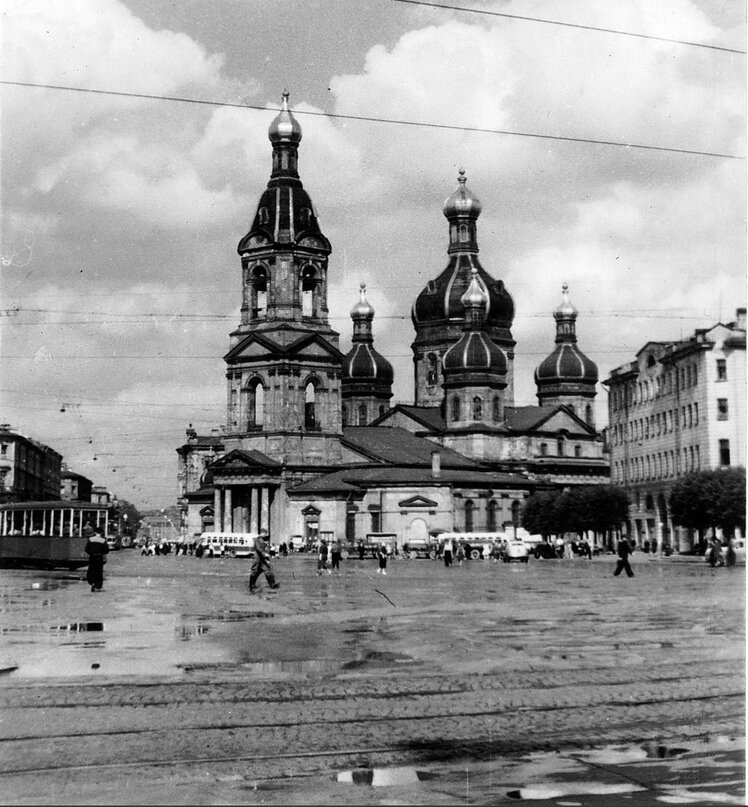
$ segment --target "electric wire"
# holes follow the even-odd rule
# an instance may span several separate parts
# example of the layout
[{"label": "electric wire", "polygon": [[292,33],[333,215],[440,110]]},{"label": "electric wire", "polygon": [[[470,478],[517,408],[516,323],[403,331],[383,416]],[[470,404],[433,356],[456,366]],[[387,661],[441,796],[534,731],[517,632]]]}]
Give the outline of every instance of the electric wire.
[{"label": "electric wire", "polygon": [[584,30],[665,42],[687,46],[745,55],[745,50],[710,44],[622,30],[561,21],[482,9],[434,3],[426,0],[393,0],[399,3],[472,13],[477,14],[566,27]]},{"label": "electric wire", "polygon": [[[725,159],[746,160],[745,156],[718,152],[609,140],[548,134],[496,128],[464,126],[403,119],[302,110],[293,110],[293,115],[298,115],[426,128],[442,130],[502,135],[563,142],[599,145],[611,147],[718,158]],[[218,107],[245,109],[277,113],[278,109],[264,106],[242,103],[182,97],[77,87],[68,85],[63,85],[5,80],[0,80],[1,85],[46,89],[149,100],[168,101]]]}]

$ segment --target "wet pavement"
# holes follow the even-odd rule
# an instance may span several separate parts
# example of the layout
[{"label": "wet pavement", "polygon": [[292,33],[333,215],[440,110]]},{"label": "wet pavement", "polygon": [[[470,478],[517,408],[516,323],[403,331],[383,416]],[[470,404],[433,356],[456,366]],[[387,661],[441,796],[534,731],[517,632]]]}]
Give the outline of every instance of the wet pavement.
[{"label": "wet pavement", "polygon": [[615,557],[507,564],[473,560],[451,568],[427,559],[391,561],[386,578],[376,573],[376,561],[344,560],[340,574],[317,576],[313,557],[297,555],[273,561],[282,589],[248,593],[248,560],[148,557],[126,550],[109,555],[103,592],[93,594],[77,572],[0,571],[0,791],[6,804],[533,804],[544,805],[745,804],[745,568],[713,569],[698,559],[634,557],[635,578],[612,578]]}]

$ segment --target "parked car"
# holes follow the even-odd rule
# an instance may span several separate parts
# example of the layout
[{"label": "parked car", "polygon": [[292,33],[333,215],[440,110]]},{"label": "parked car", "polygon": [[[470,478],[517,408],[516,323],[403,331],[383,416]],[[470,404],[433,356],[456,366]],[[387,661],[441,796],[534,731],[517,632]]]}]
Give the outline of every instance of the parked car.
[{"label": "parked car", "polygon": [[[746,552],[745,539],[742,538],[738,539],[733,539],[732,545],[735,552],[735,563],[743,565],[746,563]],[[721,553],[724,560],[727,560],[728,547],[726,544],[721,547]]]},{"label": "parked car", "polygon": [[543,541],[543,542],[536,544],[533,554],[536,559],[558,559],[558,556],[554,547],[551,543]]},{"label": "parked car", "polygon": [[529,558],[529,548],[521,539],[511,539],[507,541],[503,556],[503,562],[522,562],[527,563]]}]

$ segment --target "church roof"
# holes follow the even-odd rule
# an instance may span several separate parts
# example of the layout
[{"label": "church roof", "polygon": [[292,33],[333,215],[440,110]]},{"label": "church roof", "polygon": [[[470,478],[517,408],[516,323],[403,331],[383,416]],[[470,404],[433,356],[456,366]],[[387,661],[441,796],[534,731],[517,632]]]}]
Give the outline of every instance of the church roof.
[{"label": "church roof", "polygon": [[399,427],[352,426],[344,428],[342,442],[350,448],[368,456],[374,461],[391,465],[431,467],[431,459],[433,452],[438,451],[441,456],[441,468],[477,468],[478,464],[454,450],[439,445]]}]

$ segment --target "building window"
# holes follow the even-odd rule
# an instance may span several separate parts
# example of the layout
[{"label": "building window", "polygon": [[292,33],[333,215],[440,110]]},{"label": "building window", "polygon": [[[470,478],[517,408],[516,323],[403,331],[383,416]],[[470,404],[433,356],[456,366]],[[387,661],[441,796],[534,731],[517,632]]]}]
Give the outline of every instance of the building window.
[{"label": "building window", "polygon": [[371,532],[376,533],[382,533],[382,528],[381,509],[378,507],[373,507],[370,509],[371,521]]},{"label": "building window", "polygon": [[727,381],[727,370],[726,359],[716,359],[717,381]]},{"label": "building window", "polygon": [[314,316],[314,295],[317,284],[317,280],[314,268],[309,265],[302,270],[300,287],[301,293],[302,315],[309,317]]},{"label": "building window", "polygon": [[724,398],[720,398],[717,402],[717,420],[728,420],[728,399]]},{"label": "building window", "polygon": [[540,455],[543,456],[547,456],[548,452],[548,447],[547,443],[541,443],[540,446]]},{"label": "building window", "polygon": [[492,406],[493,410],[492,414],[494,422],[500,422],[501,418],[500,400],[498,396],[494,396]]},{"label": "building window", "polygon": [[365,404],[360,404],[358,408],[358,425],[363,426],[367,425],[367,408]]},{"label": "building window", "polygon": [[564,444],[565,442],[563,437],[557,437],[557,456],[564,456]]},{"label": "building window", "polygon": [[454,396],[452,400],[452,421],[460,421],[460,400],[458,396]]},{"label": "building window", "polygon": [[347,407],[344,403],[342,406],[342,424],[344,427],[348,425],[348,412]]},{"label": "building window", "polygon": [[587,403],[585,411],[585,420],[587,425],[593,426],[593,406]]},{"label": "building window", "polygon": [[473,420],[483,420],[482,400],[479,396],[473,397]]},{"label": "building window", "polygon": [[472,500],[469,499],[465,501],[464,510],[465,508],[465,532],[472,532],[474,528],[474,513],[475,505]]},{"label": "building window", "polygon": [[435,354],[431,353],[427,355],[427,386],[436,386],[438,382],[437,358]]},{"label": "building window", "polygon": [[251,428],[263,425],[264,419],[264,389],[262,385],[259,381],[255,381],[244,390],[245,396],[245,406],[247,427]]},{"label": "building window", "polygon": [[258,267],[253,271],[252,290],[253,297],[252,304],[252,313],[254,317],[266,316],[267,310],[267,272],[265,267]]},{"label": "building window", "polygon": [[719,450],[720,466],[730,466],[730,447],[728,439],[720,439],[719,442]]},{"label": "building window", "polygon": [[576,444],[574,450],[574,456],[579,459],[582,455],[582,449],[581,445]]},{"label": "building window", "polygon": [[499,505],[495,499],[488,502],[487,515],[487,531],[492,532],[496,530],[498,526],[498,521],[497,516]]},{"label": "building window", "polygon": [[0,455],[5,456],[7,453],[7,444],[3,443],[0,446]]},{"label": "building window", "polygon": [[316,420],[315,409],[316,390],[313,382],[309,381],[305,388],[305,395],[304,422],[306,428],[315,428],[317,424]]},{"label": "building window", "polygon": [[700,447],[698,444],[695,448],[696,462],[696,469],[700,469],[701,466],[700,461]]}]

